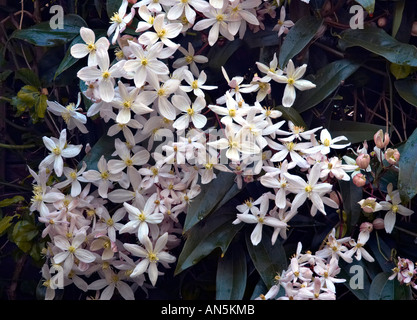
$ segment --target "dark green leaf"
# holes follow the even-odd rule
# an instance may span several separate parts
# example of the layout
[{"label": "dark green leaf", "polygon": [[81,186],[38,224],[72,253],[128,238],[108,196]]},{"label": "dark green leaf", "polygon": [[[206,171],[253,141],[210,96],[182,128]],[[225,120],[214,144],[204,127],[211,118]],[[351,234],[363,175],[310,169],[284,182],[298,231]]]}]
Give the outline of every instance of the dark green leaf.
[{"label": "dark green leaf", "polygon": [[231,56],[243,45],[243,41],[239,39],[235,39],[234,41],[228,41],[225,45],[221,46],[216,45],[211,48],[207,55],[208,60],[209,58],[208,66],[213,69],[219,69],[224,66]]},{"label": "dark green leaf", "polygon": [[236,218],[235,206],[225,206],[198,223],[190,230],[186,234],[186,241],[179,257],[175,272],[175,274],[179,274],[186,269],[198,263],[202,259],[211,253],[215,248],[220,248],[223,253],[225,253],[230,243],[233,239],[238,231],[243,227],[243,224],[233,225],[232,223]]},{"label": "dark green leaf", "polygon": [[22,251],[27,252],[29,251],[33,244],[33,239],[38,235],[39,231],[35,225],[31,222],[26,220],[22,220],[17,222],[14,227],[11,235],[11,239]]},{"label": "dark green leaf", "polygon": [[271,240],[272,232],[270,227],[264,227],[261,242],[257,246],[253,246],[250,237],[252,230],[251,228],[247,229],[250,231],[246,233],[246,242],[249,254],[253,262],[255,267],[268,289],[275,283],[274,277],[280,274],[287,266],[287,259],[285,251],[279,240],[276,241],[274,245],[272,245]]},{"label": "dark green leaf", "polygon": [[359,219],[361,211],[361,207],[358,203],[363,197],[362,193],[362,189],[353,184],[352,180],[348,181],[339,181],[340,190],[343,202],[343,209],[347,216],[347,220],[348,232],[350,231],[352,227],[356,225]]},{"label": "dark green leaf", "polygon": [[103,155],[107,161],[110,160],[115,149],[114,141],[115,137],[111,137],[107,135],[103,135],[94,145],[88,154],[87,153],[80,163],[80,167],[84,161],[87,166],[87,170],[97,170],[97,163]]},{"label": "dark green leaf", "polygon": [[278,45],[280,42],[280,40],[277,35],[277,32],[273,31],[261,30],[261,31],[254,33],[247,33],[244,38],[245,44],[250,48],[258,48],[274,46]]},{"label": "dark green leaf", "polygon": [[109,18],[111,18],[112,17],[114,13],[118,12],[119,9],[122,3],[122,0],[107,0],[106,3],[106,10]]},{"label": "dark green leaf", "polygon": [[413,198],[417,193],[417,128],[413,133],[408,139],[401,154],[399,165],[399,169],[398,188],[400,192],[401,197],[403,201],[407,202]]},{"label": "dark green leaf", "polygon": [[383,57],[389,61],[396,64],[402,65],[417,66],[417,51],[415,46],[400,42],[388,34],[381,28],[369,26],[367,26],[363,29],[348,29],[341,33],[341,38],[339,41],[339,45],[342,50],[345,50],[350,47],[359,46],[373,53]]},{"label": "dark green leaf", "polygon": [[70,41],[76,37],[79,33],[80,28],[84,26],[85,27],[87,26],[86,22],[79,16],[74,14],[69,14],[64,17],[64,29],[52,29],[49,23],[49,21],[40,23],[29,28],[20,30],[16,30],[11,36],[11,38],[24,40],[34,45],[39,46],[50,47],[62,45]]},{"label": "dark green leaf", "polygon": [[290,30],[286,36],[281,48],[279,56],[279,66],[283,69],[287,65],[288,61],[303,50],[313,38],[321,26],[323,21],[320,19],[318,19],[314,16],[305,16],[298,20],[295,24]]},{"label": "dark green leaf", "polygon": [[20,80],[27,85],[34,86],[32,87],[40,88],[41,86],[40,80],[39,79],[37,75],[31,70],[27,68],[20,68],[22,69],[18,69],[15,74],[15,79],[19,79]]},{"label": "dark green leaf", "polygon": [[397,279],[389,280],[391,273],[387,272],[382,272],[373,279],[371,285],[369,295],[369,300],[410,300],[412,299],[410,286],[402,285],[399,283]]},{"label": "dark green leaf", "polygon": [[402,1],[398,1],[395,5],[395,11],[393,20],[392,35],[395,38],[400,27],[403,19],[403,15],[405,6],[405,0],[400,0]]},{"label": "dark green leaf", "polygon": [[216,179],[212,180],[209,184],[202,185],[200,194],[192,200],[188,209],[186,217],[184,224],[184,231],[187,231],[193,227],[197,223],[212,212],[215,207],[223,200],[225,196],[235,183],[234,180],[235,176],[233,173],[219,172]]},{"label": "dark green leaf", "polygon": [[240,244],[236,243],[230,247],[230,249],[219,260],[216,279],[216,300],[241,300],[243,297],[245,292],[247,277],[247,265],[245,252]]},{"label": "dark green leaf", "polygon": [[14,204],[25,201],[25,200],[23,196],[15,196],[12,198],[5,199],[1,201],[0,202],[0,208],[2,207],[6,207],[11,205]]},{"label": "dark green leaf", "polygon": [[416,80],[408,79],[403,79],[394,82],[394,85],[397,91],[402,98],[410,104],[416,107],[417,107],[417,82]]},{"label": "dark green leaf", "polygon": [[282,116],[285,120],[290,121],[296,125],[302,127],[307,128],[307,126],[304,121],[299,112],[292,107],[288,108],[284,107],[281,105],[278,106],[274,108],[278,110],[281,112],[282,112]]},{"label": "dark green leaf", "polygon": [[366,266],[362,260],[358,261],[354,259],[353,263],[347,263],[341,260],[341,263],[339,263],[341,270],[337,278],[346,279],[345,286],[360,300],[368,300],[370,285],[370,281],[369,277],[365,274]]},{"label": "dark green leaf", "polygon": [[372,140],[376,132],[380,129],[385,131],[386,127],[368,123],[357,122],[351,121],[345,121],[347,120],[341,121],[333,120],[330,121],[329,130],[334,137],[342,135],[346,136],[352,144],[364,142],[366,140]]},{"label": "dark green leaf", "polygon": [[19,216],[16,214],[12,216],[6,216],[0,220],[0,235],[8,229],[12,224],[12,220],[17,216]]},{"label": "dark green leaf", "polygon": [[344,81],[356,71],[361,65],[350,60],[341,59],[333,62],[320,69],[316,74],[309,77],[308,80],[312,81],[316,86],[315,88],[304,91],[298,91],[296,100],[293,106],[294,109],[301,113],[315,106],[321,102],[336,90],[341,84]]},{"label": "dark green leaf", "polygon": [[55,78],[63,72],[75,64],[79,59],[74,58],[71,54],[70,52],[73,45],[78,43],[82,43],[84,42],[82,39],[80,35],[79,35],[74,38],[69,47],[63,59],[55,73],[54,78]]}]

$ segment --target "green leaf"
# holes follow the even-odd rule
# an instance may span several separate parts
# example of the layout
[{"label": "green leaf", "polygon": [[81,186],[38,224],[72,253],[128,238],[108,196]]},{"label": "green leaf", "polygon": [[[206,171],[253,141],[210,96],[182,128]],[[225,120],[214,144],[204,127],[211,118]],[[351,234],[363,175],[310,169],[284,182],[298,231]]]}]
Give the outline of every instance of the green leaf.
[{"label": "green leaf", "polygon": [[399,94],[405,101],[414,106],[417,107],[417,82],[416,80],[408,79],[404,79],[393,82],[396,89]]},{"label": "green leaf", "polygon": [[102,155],[107,161],[114,157],[111,157],[115,149],[114,143],[115,137],[111,137],[106,135],[101,135],[101,138],[95,143],[90,152],[86,154],[78,166],[81,167],[82,163],[85,162],[87,166],[86,170],[98,170],[97,164],[100,159]]},{"label": "green leaf", "polygon": [[282,270],[286,269],[287,265],[287,259],[285,251],[279,240],[277,240],[273,246],[271,242],[272,228],[265,227],[262,232],[263,232],[261,242],[257,246],[253,246],[250,237],[253,228],[248,228],[249,232],[246,233],[246,243],[249,254],[256,269],[260,275],[267,288],[270,288],[275,282],[274,277],[281,274]]},{"label": "green leaf", "polygon": [[28,252],[33,244],[32,240],[39,234],[39,231],[35,225],[31,222],[26,220],[22,220],[17,222],[14,227],[11,236],[11,240],[24,252]]},{"label": "green leaf", "polygon": [[391,273],[387,272],[381,272],[374,278],[372,282],[370,287],[369,298],[371,300],[412,300],[411,290],[410,286],[402,285],[399,283],[397,279],[389,280]]},{"label": "green leaf", "polygon": [[352,180],[347,181],[339,181],[340,190],[343,202],[343,211],[347,214],[347,218],[348,234],[352,227],[356,225],[359,219],[361,212],[361,208],[358,202],[363,199],[362,189],[353,184]]},{"label": "green leaf", "polygon": [[280,43],[280,39],[277,36],[277,32],[273,31],[263,30],[261,30],[255,33],[247,33],[244,38],[243,40],[248,47],[251,48],[258,48],[274,46],[278,45]]},{"label": "green leaf", "polygon": [[213,69],[219,69],[224,66],[231,56],[243,45],[243,41],[239,39],[235,39],[234,41],[229,41],[225,43],[225,45],[220,46],[216,45],[211,48],[207,55],[208,60],[208,66]]},{"label": "green leaf", "polygon": [[318,19],[314,16],[304,16],[296,22],[294,26],[290,30],[286,36],[284,40],[280,51],[279,58],[279,65],[282,69],[287,65],[288,61],[303,50],[313,38],[320,27],[321,27],[323,20]]},{"label": "green leaf", "polygon": [[43,94],[40,94],[35,97],[35,111],[38,117],[40,118],[44,118],[47,108],[47,96]]},{"label": "green leaf", "polygon": [[390,65],[390,72],[394,75],[397,80],[403,79],[408,77],[412,71],[412,69],[410,66],[406,65],[399,65],[392,63]]},{"label": "green leaf", "polygon": [[[370,280],[364,271],[368,269],[367,268],[363,260],[357,261],[355,258],[352,263],[347,263],[341,259],[339,265],[341,269],[338,278],[342,279],[346,279],[345,286],[360,300],[368,300],[370,285]],[[364,272],[362,274],[364,276],[361,276],[360,272]]]},{"label": "green leaf", "polygon": [[392,36],[395,38],[401,25],[401,21],[402,22],[405,5],[405,0],[401,0],[401,1],[396,2],[394,11],[395,10],[394,14],[392,30]]},{"label": "green leaf", "polygon": [[339,42],[339,46],[342,50],[346,50],[348,48],[358,46],[363,48],[375,54],[383,57],[393,63],[400,65],[417,66],[417,51],[415,46],[400,42],[388,34],[381,28],[371,26],[367,26],[363,29],[348,29],[341,33]]},{"label": "green leaf", "polygon": [[49,21],[40,23],[26,29],[17,30],[12,33],[11,38],[23,40],[28,42],[36,46],[52,47],[62,45],[70,41],[76,37],[79,33],[80,28],[84,26],[85,27],[87,26],[86,22],[79,16],[74,14],[69,14],[64,17],[64,29],[52,29],[50,26]]},{"label": "green leaf", "polygon": [[294,107],[287,108],[281,105],[278,106],[274,108],[278,110],[281,112],[282,112],[282,116],[285,120],[290,121],[296,125],[297,126],[307,128],[307,126],[298,111],[293,108]]},{"label": "green leaf", "polygon": [[329,126],[329,130],[334,137],[342,135],[346,136],[347,138],[352,144],[364,142],[366,140],[372,140],[376,132],[380,129],[385,131],[386,127],[378,125],[367,123],[358,122],[352,121],[345,121],[331,120]]},{"label": "green leaf", "polygon": [[297,97],[293,106],[299,113],[301,113],[315,106],[321,102],[326,98],[340,86],[341,82],[346,80],[350,76],[360,67],[360,64],[349,60],[343,59],[332,62],[321,69],[316,74],[309,77],[308,80],[312,81],[316,86],[315,88],[297,93]]},{"label": "green leaf", "polygon": [[40,88],[41,86],[40,80],[39,79],[37,75],[31,70],[27,68],[20,68],[22,69],[18,69],[15,74],[15,79],[19,79],[20,80],[27,85],[34,86],[32,87]]},{"label": "green leaf", "polygon": [[399,165],[398,190],[400,191],[401,198],[405,202],[410,201],[417,193],[417,128],[408,139],[406,142],[400,158]]},{"label": "green leaf", "polygon": [[0,208],[3,207],[7,207],[13,204],[14,204],[25,201],[25,198],[22,196],[15,196],[12,198],[5,199],[1,201],[0,202]]},{"label": "green leaf", "polygon": [[122,3],[122,0],[107,0],[106,3],[106,10],[109,18],[111,18],[112,17],[114,13],[118,12],[119,9]]},{"label": "green leaf", "polygon": [[72,46],[78,43],[82,43],[84,42],[80,35],[77,35],[72,41],[62,61],[56,71],[54,77],[54,79],[63,72],[75,64],[79,59],[74,58],[70,53],[71,49]]},{"label": "green leaf", "polygon": [[237,243],[232,245],[225,255],[219,259],[216,278],[216,300],[241,300],[243,297],[245,292],[247,277],[247,265],[245,252],[240,244]]},{"label": "green leaf", "polygon": [[189,206],[184,224],[184,231],[188,231],[197,223],[212,212],[215,207],[221,202],[227,193],[232,187],[235,183],[234,180],[235,176],[233,173],[219,172],[216,179],[214,179],[208,184],[202,185],[200,194],[192,200]]},{"label": "green leaf", "polygon": [[12,216],[6,216],[0,220],[0,235],[6,231],[12,224],[12,220],[17,216],[19,216],[20,215],[16,214]]},{"label": "green leaf", "polygon": [[358,3],[369,13],[372,14],[374,13],[375,5],[375,0],[354,0]]},{"label": "green leaf", "polygon": [[176,275],[196,264],[202,259],[211,253],[215,248],[220,248],[223,253],[225,253],[230,243],[233,239],[238,231],[243,227],[243,224],[232,225],[232,223],[236,218],[236,213],[235,206],[232,205],[223,207],[205,219],[201,221],[185,234],[187,240],[186,241],[179,257],[175,272]]}]

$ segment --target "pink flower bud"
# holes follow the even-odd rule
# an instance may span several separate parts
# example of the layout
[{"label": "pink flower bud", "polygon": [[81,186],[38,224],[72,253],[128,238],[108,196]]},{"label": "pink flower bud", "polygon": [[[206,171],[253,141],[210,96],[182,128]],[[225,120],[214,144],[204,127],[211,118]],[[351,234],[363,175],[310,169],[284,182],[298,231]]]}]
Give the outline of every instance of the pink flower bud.
[{"label": "pink flower bud", "polygon": [[330,199],[337,203],[340,207],[340,202],[342,198],[339,192],[337,191],[332,191],[329,195]]},{"label": "pink flower bud", "polygon": [[381,129],[377,131],[374,136],[374,141],[376,145],[379,149],[384,149],[388,144],[390,140],[389,138],[389,134],[387,133],[383,134],[383,133],[382,129]]},{"label": "pink flower bud", "polygon": [[383,209],[382,205],[379,204],[376,200],[376,198],[370,197],[367,198],[362,200],[358,202],[364,212],[369,213],[375,212],[380,210]]},{"label": "pink flower bud", "polygon": [[352,180],[353,180],[353,183],[358,187],[363,187],[366,183],[366,178],[363,174],[359,173],[355,175]]},{"label": "pink flower bud", "polygon": [[397,164],[400,158],[400,154],[398,150],[396,149],[392,149],[390,148],[386,150],[385,154],[385,158],[388,162],[388,163],[393,165]]},{"label": "pink flower bud", "polygon": [[360,225],[360,232],[372,232],[373,228],[373,224],[368,222],[365,222]]},{"label": "pink flower bud", "polygon": [[384,229],[384,220],[381,218],[377,218],[373,221],[372,225],[373,223],[373,228],[377,230],[381,230]]},{"label": "pink flower bud", "polygon": [[128,0],[128,3],[133,4],[134,4],[138,1],[136,0]]},{"label": "pink flower bud", "polygon": [[356,159],[356,163],[361,169],[365,169],[369,166],[370,160],[370,156],[367,154],[360,154]]},{"label": "pink flower bud", "polygon": [[415,21],[412,26],[411,33],[412,36],[417,36],[417,21]]},{"label": "pink flower bud", "polygon": [[382,18],[379,18],[377,22],[378,26],[382,28],[386,26],[387,24],[387,19],[384,17],[380,17]]}]

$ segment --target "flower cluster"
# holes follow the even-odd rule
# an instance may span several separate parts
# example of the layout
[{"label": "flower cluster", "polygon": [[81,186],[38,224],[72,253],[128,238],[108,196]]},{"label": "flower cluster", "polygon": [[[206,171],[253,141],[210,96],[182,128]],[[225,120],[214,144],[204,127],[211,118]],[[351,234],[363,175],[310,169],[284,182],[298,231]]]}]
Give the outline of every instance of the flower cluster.
[{"label": "flower cluster", "polygon": [[[276,284],[271,287],[266,294],[262,294],[256,299],[263,300],[269,299],[288,300],[336,300],[336,288],[335,284],[344,282],[347,280],[337,277],[341,270],[339,264],[339,260],[341,259],[348,263],[352,262],[354,257],[358,260],[364,259],[370,262],[374,261],[373,257],[363,247],[367,242],[373,229],[372,224],[364,223],[360,225],[360,232],[356,242],[352,237],[336,238],[336,233],[334,228],[328,236],[327,240],[323,248],[313,253],[309,251],[302,253],[302,244],[298,243],[296,254],[291,258],[289,267],[280,274],[275,277]],[[284,293],[278,295],[281,287],[284,289]]]},{"label": "flower cluster", "polygon": [[392,280],[396,278],[401,284],[409,285],[413,287],[415,289],[417,289],[417,283],[416,285],[417,275],[417,269],[415,268],[416,264],[412,261],[408,259],[404,258],[398,257],[396,265],[397,266],[392,269],[393,273],[389,278],[389,280]]},{"label": "flower cluster", "polygon": [[[258,180],[268,191],[255,200],[251,199],[239,206],[235,223],[255,224],[250,240],[255,247],[262,239],[263,225],[274,228],[272,243],[280,236],[285,240],[288,224],[307,201],[310,205],[310,215],[325,214],[328,207],[338,209],[338,204],[330,195],[337,180],[350,180],[349,172],[357,171],[358,164],[345,163],[331,152],[350,146],[345,136],[333,137],[327,129],[319,127],[308,130],[282,118],[282,112],[267,106],[272,81],[285,85],[282,100],[283,108],[293,106],[297,90],[308,90],[316,87],[312,82],[302,79],[307,69],[306,64],[296,67],[291,59],[283,69],[279,69],[276,54],[267,66],[257,61],[256,66],[262,75],[254,74],[249,82],[242,76],[229,77],[226,68],[221,68],[228,90],[215,99],[208,100],[209,93],[217,89],[199,65],[209,61],[202,53],[207,46],[213,46],[221,36],[231,41],[237,36],[243,37],[248,28],[254,32],[261,29],[265,15],[275,16],[276,7],[260,0],[187,0],[131,1],[123,0],[120,8],[111,18],[107,36],[97,40],[93,30],[83,27],[79,31],[85,44],[76,44],[71,49],[72,56],[79,59],[87,57],[87,65],[78,71],[77,76],[86,86],[75,103],[66,106],[48,100],[48,110],[62,119],[67,127],[59,130],[59,138],[44,136],[43,141],[49,153],[40,164],[37,172],[29,168],[34,179],[31,211],[39,212],[39,221],[45,224],[42,236],[50,239],[44,253],[47,259],[43,271],[48,299],[54,299],[59,274],[62,278],[61,286],[73,284],[83,291],[96,290],[100,299],[111,299],[116,291],[125,299],[134,299],[136,290],[156,286],[158,280],[177,259],[170,252],[181,243],[182,220],[194,198],[201,193],[201,185],[210,183],[221,171],[232,173],[239,188],[246,182]],[[288,292],[300,289],[299,298],[333,298],[339,257],[373,259],[362,247],[368,239],[362,232],[357,241],[329,237],[328,246],[314,256],[301,254],[301,247],[291,262],[291,270],[282,275],[280,282]],[[84,134],[88,133],[87,120],[93,116],[109,124],[106,135],[114,138],[112,154],[100,155],[96,164],[79,161],[80,154],[92,152],[90,146],[72,145],[68,133],[77,130]],[[197,51],[190,42],[185,49],[178,42],[190,29],[208,32],[207,43]],[[282,5],[276,29],[279,37],[294,24],[284,18],[286,8]],[[396,194],[390,193],[391,212],[405,212],[398,202]],[[137,16],[141,19],[135,29],[136,36],[122,34]],[[80,108],[82,95],[92,104],[85,112]],[[117,44],[115,59],[111,61],[110,47]],[[349,248],[342,245],[341,240],[349,242]]]}]

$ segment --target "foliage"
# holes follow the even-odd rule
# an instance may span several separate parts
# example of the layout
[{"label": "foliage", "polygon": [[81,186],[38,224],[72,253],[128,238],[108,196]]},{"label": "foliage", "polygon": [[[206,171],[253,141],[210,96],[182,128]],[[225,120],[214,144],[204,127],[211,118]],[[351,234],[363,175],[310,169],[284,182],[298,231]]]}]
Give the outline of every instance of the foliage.
[{"label": "foliage", "polygon": [[[288,223],[286,236],[271,242],[273,227],[265,226],[259,243],[252,243],[253,224],[237,222],[238,206],[260,198],[269,192],[275,196],[276,189],[267,187],[260,182],[265,170],[250,175],[231,166],[215,170],[217,177],[204,185],[197,173],[198,188],[188,190],[183,214],[168,219],[176,238],[169,253],[176,257],[176,263],[162,269],[165,275],[159,278],[156,286],[151,285],[148,275],[138,282],[144,290],[135,292],[136,298],[253,299],[261,297],[282,298],[286,295],[281,277],[291,268],[294,254],[304,257],[297,249],[298,242],[307,253],[321,253],[333,239],[358,239],[364,225],[372,226],[365,248],[375,261],[353,258],[351,262],[340,259],[340,272],[336,277],[347,281],[336,286],[339,299],[402,300],[415,298],[414,288],[403,283],[414,283],[415,276],[402,278],[396,270],[404,263],[417,261],[416,247],[417,227],[415,215],[398,215],[391,231],[380,225],[389,209],[369,210],[360,200],[372,198],[378,203],[393,202],[393,190],[399,190],[402,206],[416,212],[417,179],[416,160],[417,119],[416,82],[417,62],[415,28],[417,5],[412,1],[293,1],[267,1],[255,6],[260,25],[248,27],[245,34],[231,39],[221,35],[211,45],[209,30],[187,29],[174,38],[186,50],[189,43],[209,60],[197,66],[207,74],[207,83],[217,89],[204,91],[205,105],[222,105],[215,100],[232,88],[230,80],[242,77],[242,84],[253,84],[255,78],[265,76],[256,62],[268,65],[276,58],[278,68],[283,69],[293,62],[298,66],[308,64],[305,79],[316,85],[312,89],[297,92],[294,103],[288,108],[283,104],[284,86],[276,81],[270,81],[271,90],[260,104],[281,113],[283,119],[307,130],[317,128],[328,129],[332,137],[344,136],[351,143],[350,148],[332,151],[336,158],[356,160],[362,153],[370,156],[369,165],[356,170],[367,182],[361,185],[350,171],[348,182],[333,177],[322,179],[332,184],[331,200],[339,204],[338,209],[326,203],[326,215],[319,212],[313,216],[311,202],[304,203]],[[8,298],[35,297],[36,287],[42,298],[48,297],[47,280],[38,270],[50,261],[52,237],[44,234],[46,223],[39,220],[41,214],[33,208],[37,184],[27,168],[37,171],[48,153],[42,137],[59,137],[66,128],[68,144],[84,146],[77,155],[68,160],[67,166],[81,170],[97,170],[102,156],[108,161],[118,159],[114,141],[132,138],[137,148],[159,153],[157,136],[151,135],[141,138],[125,131],[110,135],[115,119],[88,94],[89,84],[81,78],[79,71],[88,64],[87,58],[75,58],[70,49],[84,42],[80,34],[83,27],[93,30],[96,38],[108,37],[111,66],[118,65],[120,51],[129,47],[127,40],[144,33],[134,31],[141,18],[138,13],[116,42],[107,32],[110,20],[121,6],[122,0],[56,1],[65,11],[63,28],[51,29],[49,7],[56,2],[37,0],[7,3],[9,9],[0,15],[2,28],[0,65],[1,99],[5,106],[0,117],[0,150],[1,168],[0,235],[2,241],[0,263],[11,257],[16,265],[27,263],[22,257],[29,257],[37,280],[27,292],[8,291]],[[54,101],[66,106],[78,102],[83,114],[89,118],[85,124],[88,135],[79,127],[69,129],[69,122],[53,113],[47,104]],[[109,201],[120,196],[124,179],[115,178],[107,196],[102,199],[107,205],[106,210],[113,215],[127,202],[137,204],[134,199],[141,192],[139,187],[130,195],[119,201]],[[78,298],[81,290],[83,299],[94,294],[96,288],[90,284],[101,277],[94,276],[85,288],[79,283],[66,285],[62,298]],[[364,29],[352,29],[349,24],[353,15],[349,7],[360,4],[364,9]],[[287,8],[285,20],[295,22],[281,35],[276,34],[281,8]],[[206,108],[207,123],[215,129],[225,129],[214,109]],[[359,266],[364,270],[363,287],[352,290],[351,282],[356,279],[351,266]],[[49,188],[65,180],[65,176],[50,173],[56,169],[49,166],[46,184]],[[169,76],[173,77],[173,61],[183,56],[176,50],[162,59],[170,68]],[[103,217],[93,210],[83,209],[84,218],[103,223]],[[144,240],[129,234],[121,234],[124,243],[144,244]],[[374,135],[381,130],[389,135],[389,143],[381,143]],[[89,183],[95,199],[101,197],[98,184]],[[14,287],[1,278],[0,287],[2,293]],[[257,99],[251,92],[246,101],[252,106]],[[71,188],[66,186],[59,189],[68,197]],[[14,283],[22,269],[17,267],[13,275]],[[150,162],[138,165],[137,169],[157,164]],[[204,12],[198,12],[196,21],[205,19]],[[305,171],[298,168],[296,173],[304,179]],[[393,151],[398,151],[401,157],[397,160]],[[133,87],[135,81],[132,76],[128,80]],[[101,236],[91,235],[91,242]],[[146,126],[147,115],[140,124]],[[188,93],[193,102],[197,96]],[[387,154],[393,154],[393,158],[383,158]],[[135,1],[129,1],[129,11]]]}]

